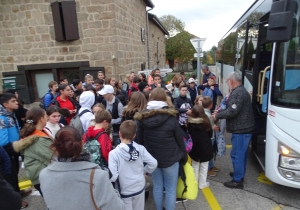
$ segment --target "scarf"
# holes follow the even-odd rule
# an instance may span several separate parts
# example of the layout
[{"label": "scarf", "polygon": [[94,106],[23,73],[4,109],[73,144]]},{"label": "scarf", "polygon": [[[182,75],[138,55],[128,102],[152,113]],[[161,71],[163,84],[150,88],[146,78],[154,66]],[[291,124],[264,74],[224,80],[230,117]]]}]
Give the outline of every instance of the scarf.
[{"label": "scarf", "polygon": [[57,161],[58,160],[60,162],[71,162],[86,161],[91,162],[91,157],[90,153],[86,152],[88,151],[83,151],[78,157],[74,157],[68,158],[58,157]]},{"label": "scarf", "polygon": [[160,101],[149,101],[147,104],[147,110],[151,110],[160,109],[164,107],[168,107],[168,104],[166,102]]}]

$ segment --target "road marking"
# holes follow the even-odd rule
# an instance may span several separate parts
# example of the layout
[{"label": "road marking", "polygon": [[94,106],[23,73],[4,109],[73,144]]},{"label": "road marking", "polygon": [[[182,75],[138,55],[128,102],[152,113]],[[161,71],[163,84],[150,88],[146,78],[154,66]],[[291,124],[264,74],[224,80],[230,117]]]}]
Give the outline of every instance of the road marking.
[{"label": "road marking", "polygon": [[265,184],[272,185],[273,184],[271,180],[269,180],[265,175],[263,171],[262,173],[260,173],[259,177],[257,179],[258,181]]},{"label": "road marking", "polygon": [[227,143],[226,148],[232,148],[232,145],[228,145]]},{"label": "road marking", "polygon": [[214,195],[210,189],[211,188],[207,187],[202,189],[202,193],[203,193],[206,199],[209,204],[210,208],[213,210],[222,210],[219,204]]}]

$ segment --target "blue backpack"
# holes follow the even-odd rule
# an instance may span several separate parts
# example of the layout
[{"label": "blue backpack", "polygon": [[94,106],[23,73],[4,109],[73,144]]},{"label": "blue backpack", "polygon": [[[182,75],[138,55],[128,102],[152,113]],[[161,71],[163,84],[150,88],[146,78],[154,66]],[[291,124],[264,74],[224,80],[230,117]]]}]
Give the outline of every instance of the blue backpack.
[{"label": "blue backpack", "polygon": [[203,96],[207,96],[211,98],[212,100],[213,98],[213,91],[209,86],[205,88],[202,94]]}]

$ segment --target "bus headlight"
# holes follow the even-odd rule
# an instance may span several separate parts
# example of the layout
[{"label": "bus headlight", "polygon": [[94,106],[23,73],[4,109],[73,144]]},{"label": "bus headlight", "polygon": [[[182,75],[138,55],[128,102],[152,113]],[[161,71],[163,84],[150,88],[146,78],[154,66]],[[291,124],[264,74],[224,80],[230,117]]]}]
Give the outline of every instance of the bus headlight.
[{"label": "bus headlight", "polygon": [[280,142],[278,142],[278,153],[284,156],[288,156],[287,155],[291,157],[300,157],[300,154],[295,151],[287,146]]},{"label": "bus headlight", "polygon": [[280,167],[286,168],[294,170],[300,170],[300,158],[290,157],[281,155],[280,158]]}]

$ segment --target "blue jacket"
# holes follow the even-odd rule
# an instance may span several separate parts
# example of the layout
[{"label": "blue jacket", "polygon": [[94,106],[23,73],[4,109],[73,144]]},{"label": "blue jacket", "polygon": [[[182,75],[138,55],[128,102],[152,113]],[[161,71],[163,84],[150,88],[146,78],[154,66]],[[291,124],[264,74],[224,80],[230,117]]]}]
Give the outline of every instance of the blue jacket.
[{"label": "blue jacket", "polygon": [[57,95],[58,94],[53,95],[51,92],[51,91],[50,89],[46,95],[45,94],[44,101],[44,106],[46,110],[51,104],[51,102]]},{"label": "blue jacket", "polygon": [[0,106],[0,146],[4,146],[15,141],[17,141],[20,139],[19,130],[19,126],[16,118],[14,113],[8,112],[1,104]]},{"label": "blue jacket", "polygon": [[199,85],[198,88],[199,89],[204,90],[202,94],[204,96],[208,96],[212,98],[213,102],[213,106],[211,110],[214,110],[215,108],[216,103],[217,99],[217,96],[222,96],[222,94],[220,90],[219,89],[218,84],[214,84],[214,90],[211,89],[210,86]]}]

